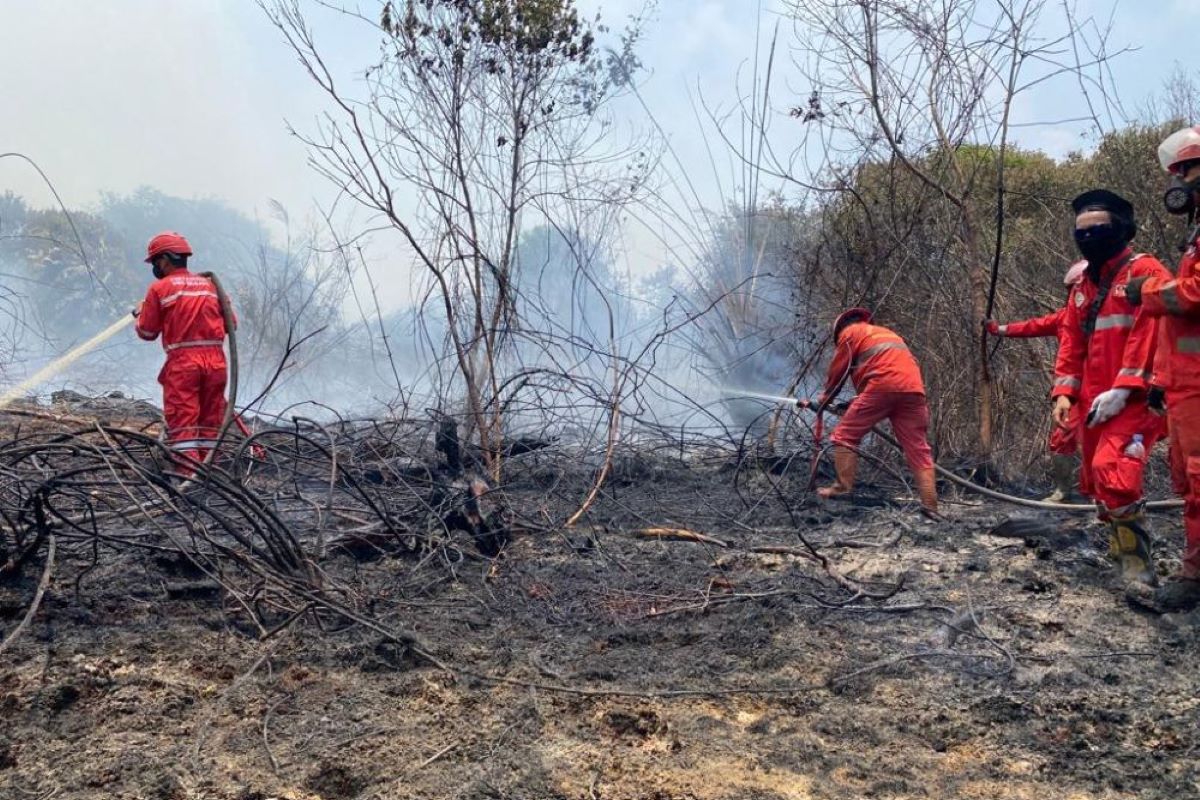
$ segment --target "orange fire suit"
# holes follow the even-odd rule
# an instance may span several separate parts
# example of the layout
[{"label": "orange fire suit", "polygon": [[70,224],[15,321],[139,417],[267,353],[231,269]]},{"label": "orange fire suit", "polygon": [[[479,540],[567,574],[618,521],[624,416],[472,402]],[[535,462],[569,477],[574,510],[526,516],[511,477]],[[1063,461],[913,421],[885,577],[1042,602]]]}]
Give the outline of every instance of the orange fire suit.
[{"label": "orange fire suit", "polygon": [[829,369],[823,400],[831,398],[848,373],[858,393],[830,436],[833,445],[856,448],[873,426],[888,418],[910,467],[914,471],[931,468],[934,464],[927,438],[929,416],[924,387],[918,364],[901,337],[885,327],[862,322],[848,324],[838,335],[837,350]]},{"label": "orange fire suit", "polygon": [[201,462],[214,447],[226,410],[225,392],[227,377],[227,367],[223,347],[226,331],[217,293],[212,281],[183,269],[178,269],[150,285],[137,320],[136,331],[140,338],[151,341],[161,336],[167,359],[157,378],[163,389],[163,406],[168,446],[186,456]]},{"label": "orange fire suit", "polygon": [[[1135,434],[1141,433],[1147,455],[1164,430],[1161,419],[1152,414],[1144,402],[1144,393],[1150,387],[1157,339],[1157,322],[1151,317],[1129,303],[1124,290],[1131,277],[1170,276],[1166,268],[1151,255],[1133,253],[1127,248],[1104,264],[1097,273],[1089,270],[1087,277],[1071,290],[1061,331],[1052,397],[1066,396],[1079,409],[1076,426],[1083,450],[1080,481],[1082,493],[1096,499],[1102,520],[1122,514],[1142,499],[1145,457],[1137,459],[1123,453]],[[1131,393],[1123,409],[1106,422],[1090,427],[1085,422],[1094,398],[1111,388],[1128,389]],[[1098,308],[1094,307],[1105,285],[1109,289]]]},{"label": "orange fire suit", "polygon": [[1151,318],[1161,318],[1160,348],[1164,349],[1156,362],[1154,384],[1166,389],[1171,452],[1172,479],[1177,490],[1181,489],[1185,501],[1184,520],[1186,542],[1181,573],[1187,578],[1200,578],[1200,252],[1200,235],[1195,235],[1180,261],[1177,276],[1157,275],[1148,278],[1141,287],[1142,310]]},{"label": "orange fire suit", "polygon": [[[1066,306],[1043,316],[1000,325],[998,334],[1010,338],[1042,338],[1054,336],[1061,341],[1061,328],[1066,315]],[[1078,449],[1077,429],[1078,425],[1079,404],[1074,404],[1067,428],[1053,424],[1049,437],[1048,444],[1051,453],[1062,455],[1074,455]]]}]

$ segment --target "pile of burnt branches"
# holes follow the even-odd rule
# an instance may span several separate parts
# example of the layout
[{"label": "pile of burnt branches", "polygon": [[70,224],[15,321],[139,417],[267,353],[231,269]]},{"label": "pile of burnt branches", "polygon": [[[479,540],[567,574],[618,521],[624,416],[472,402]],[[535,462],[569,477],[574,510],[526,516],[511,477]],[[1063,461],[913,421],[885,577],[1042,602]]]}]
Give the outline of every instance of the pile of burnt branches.
[{"label": "pile of burnt branches", "polygon": [[[558,537],[587,551],[610,535],[697,545],[718,553],[768,553],[800,558],[823,600],[833,605],[887,601],[901,585],[859,583],[840,575],[821,551],[828,546],[886,546],[901,530],[886,531],[879,542],[836,542],[814,539],[812,529],[824,512],[810,501],[814,453],[791,440],[792,455],[763,454],[735,437],[672,436],[650,428],[610,448],[553,435],[508,437],[502,483],[484,479],[483,456],[458,437],[459,422],[445,416],[321,421],[295,415],[223,443],[212,463],[196,466],[189,480],[178,477],[182,461],[156,435],[155,427],[22,411],[4,412],[0,424],[0,584],[24,585],[25,619],[0,642],[0,652],[34,616],[57,563],[72,563],[76,587],[91,569],[136,552],[187,564],[195,586],[166,586],[168,593],[220,593],[247,629],[264,638],[305,619],[322,628],[356,626],[402,645],[432,663],[445,666],[417,637],[382,620],[383,599],[421,600],[428,587],[476,562],[484,575],[492,558],[513,559],[511,543],[519,536]],[[356,565],[382,558],[399,559],[411,582],[387,586],[362,580]],[[687,609],[699,601],[662,575],[660,590],[678,598],[666,606]],[[37,564],[42,578],[32,591]]]},{"label": "pile of burnt branches", "polygon": [[507,529],[499,510],[487,510],[489,485],[461,469],[420,452],[431,426],[400,421],[323,424],[295,417],[289,427],[269,427],[242,440],[226,442],[211,464],[191,466],[148,431],[80,419],[25,412],[4,416],[21,424],[9,426],[0,454],[0,581],[20,576],[24,566],[45,554],[47,579],[54,554],[97,564],[109,554],[134,550],[181,557],[240,604],[254,625],[264,634],[277,624],[310,612],[340,615],[359,622],[364,602],[323,567],[332,553],[348,552],[362,559],[389,553],[459,561],[468,556],[451,535],[460,528],[475,537],[476,548],[495,556]]}]

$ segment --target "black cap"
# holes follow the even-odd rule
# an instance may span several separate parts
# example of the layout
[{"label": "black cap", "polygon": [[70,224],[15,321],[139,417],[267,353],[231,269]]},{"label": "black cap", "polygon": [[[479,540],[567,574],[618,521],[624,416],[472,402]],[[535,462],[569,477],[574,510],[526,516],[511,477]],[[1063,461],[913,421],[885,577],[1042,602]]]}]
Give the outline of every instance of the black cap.
[{"label": "black cap", "polygon": [[1072,200],[1072,208],[1076,215],[1089,210],[1106,210],[1125,227],[1127,240],[1133,239],[1137,230],[1133,205],[1129,201],[1112,191],[1101,189],[1095,189],[1084,192]]}]

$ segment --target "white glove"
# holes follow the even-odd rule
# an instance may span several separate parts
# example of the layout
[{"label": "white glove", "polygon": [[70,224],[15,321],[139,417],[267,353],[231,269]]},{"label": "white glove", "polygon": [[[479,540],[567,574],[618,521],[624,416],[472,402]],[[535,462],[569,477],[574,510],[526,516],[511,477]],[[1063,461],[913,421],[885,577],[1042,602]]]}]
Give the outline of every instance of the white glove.
[{"label": "white glove", "polygon": [[1111,419],[1121,412],[1125,406],[1130,393],[1130,389],[1114,388],[1101,393],[1095,398],[1091,406],[1087,421],[1088,428],[1101,424]]}]

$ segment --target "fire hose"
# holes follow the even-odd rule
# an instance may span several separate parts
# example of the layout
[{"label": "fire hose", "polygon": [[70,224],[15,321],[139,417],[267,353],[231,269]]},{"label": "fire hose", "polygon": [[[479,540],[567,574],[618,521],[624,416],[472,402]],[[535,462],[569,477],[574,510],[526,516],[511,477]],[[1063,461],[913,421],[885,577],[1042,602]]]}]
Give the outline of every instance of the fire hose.
[{"label": "fire hose", "polygon": [[[983,496],[1003,502],[1030,508],[1076,514],[1083,513],[1095,513],[1096,507],[1092,504],[1079,504],[1055,503],[1024,498],[998,491],[981,485],[962,477],[934,462],[934,468],[936,473],[953,483],[967,490]],[[1182,500],[1160,500],[1145,503],[1144,508],[1149,511],[1158,511],[1180,509],[1184,504]],[[898,441],[875,425],[871,431],[899,452],[904,452]],[[829,403],[821,405],[820,411],[831,410],[827,408]],[[795,401],[796,406],[800,407],[800,401]]]},{"label": "fire hose", "polygon": [[204,460],[205,465],[210,463],[223,441],[231,425],[236,422],[243,434],[249,436],[249,431],[236,413],[236,405],[238,382],[238,362],[236,332],[236,323],[230,300],[217,276],[212,271],[199,274],[212,282],[217,295],[228,341],[228,373],[227,377],[228,395],[224,417],[213,447],[208,452]]}]

